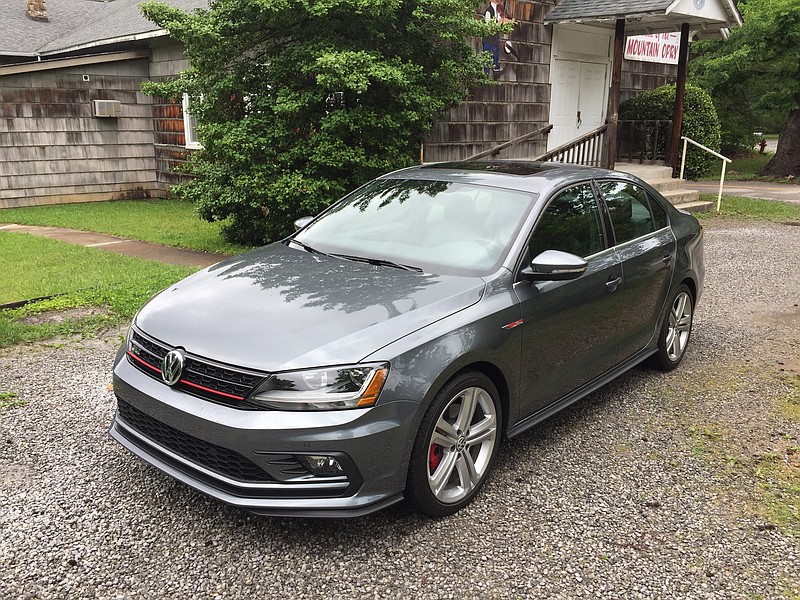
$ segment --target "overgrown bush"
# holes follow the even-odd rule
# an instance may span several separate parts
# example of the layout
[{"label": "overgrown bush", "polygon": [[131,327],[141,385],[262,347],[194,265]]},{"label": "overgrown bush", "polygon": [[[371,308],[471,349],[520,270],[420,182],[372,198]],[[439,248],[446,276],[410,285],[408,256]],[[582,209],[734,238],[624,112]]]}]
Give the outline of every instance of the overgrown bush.
[{"label": "overgrown bush", "polygon": [[751,122],[747,119],[739,119],[729,116],[722,125],[721,130],[721,135],[720,152],[725,156],[733,157],[753,150],[754,144],[757,143],[753,132],[754,128]]},{"label": "overgrown bush", "polygon": [[[687,83],[684,99],[684,114],[681,135],[688,137],[716,151],[720,151],[720,122],[710,96],[699,87]],[[620,120],[672,120],[677,86],[673,84],[640,93],[620,105]],[[706,175],[711,170],[717,158],[689,144],[685,170],[685,178],[696,180]]]},{"label": "overgrown bush", "polygon": [[317,213],[333,201],[378,174],[417,162],[422,137],[442,111],[462,101],[471,87],[488,80],[483,72],[486,61],[470,47],[469,37],[484,37],[507,26],[474,19],[475,0],[302,0],[214,0],[208,9],[186,13],[156,1],[142,4],[143,13],[183,43],[191,66],[178,80],[145,84],[146,93],[175,98],[187,91],[192,97],[202,149],[193,154],[187,166],[194,178],[173,188],[178,196],[195,202],[201,218],[225,223],[224,234],[230,241],[246,244],[262,244],[288,235],[296,218]]}]

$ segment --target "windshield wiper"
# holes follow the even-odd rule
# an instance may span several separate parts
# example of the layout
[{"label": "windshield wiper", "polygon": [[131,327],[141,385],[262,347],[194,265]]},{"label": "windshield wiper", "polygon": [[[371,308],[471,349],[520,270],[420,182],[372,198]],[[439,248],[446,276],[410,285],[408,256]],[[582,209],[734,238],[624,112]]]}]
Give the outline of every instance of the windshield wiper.
[{"label": "windshield wiper", "polygon": [[294,238],[292,238],[287,241],[287,243],[293,243],[299,246],[305,250],[310,253],[318,254],[327,256],[327,254],[305,243]]},{"label": "windshield wiper", "polygon": [[343,254],[331,254],[330,256],[369,264],[379,266],[385,266],[410,271],[422,273],[423,269],[415,266],[402,264],[380,258],[374,258]]}]

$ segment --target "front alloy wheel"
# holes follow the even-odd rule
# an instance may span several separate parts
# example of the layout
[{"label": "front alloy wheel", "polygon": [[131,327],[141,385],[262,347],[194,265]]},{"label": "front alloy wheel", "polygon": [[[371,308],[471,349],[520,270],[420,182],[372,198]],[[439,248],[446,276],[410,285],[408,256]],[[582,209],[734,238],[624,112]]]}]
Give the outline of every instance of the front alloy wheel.
[{"label": "front alloy wheel", "polygon": [[470,502],[484,481],[494,459],[500,436],[500,414],[497,390],[491,381],[481,373],[465,373],[448,382],[435,399],[424,420],[416,442],[409,474],[408,490],[411,502],[421,511],[432,516],[444,516],[455,512]]}]

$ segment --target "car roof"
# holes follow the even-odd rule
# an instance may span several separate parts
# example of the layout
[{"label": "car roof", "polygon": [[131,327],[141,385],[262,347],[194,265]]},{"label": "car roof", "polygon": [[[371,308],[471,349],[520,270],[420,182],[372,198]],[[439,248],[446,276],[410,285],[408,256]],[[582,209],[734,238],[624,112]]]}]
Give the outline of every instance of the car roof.
[{"label": "car roof", "polygon": [[466,161],[424,164],[389,173],[383,177],[395,179],[410,179],[439,180],[468,183],[478,185],[486,185],[537,193],[553,188],[590,179],[599,179],[611,177],[637,181],[634,177],[627,174],[599,168],[552,162],[540,162],[524,160],[493,160],[491,161]]}]

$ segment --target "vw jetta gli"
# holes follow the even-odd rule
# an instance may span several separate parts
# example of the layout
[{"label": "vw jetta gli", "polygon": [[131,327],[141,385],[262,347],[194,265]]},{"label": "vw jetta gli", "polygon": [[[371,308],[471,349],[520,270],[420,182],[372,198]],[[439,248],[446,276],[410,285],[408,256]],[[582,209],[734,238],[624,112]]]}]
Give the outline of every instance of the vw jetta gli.
[{"label": "vw jetta gli", "polygon": [[214,265],[164,290],[139,311],[113,366],[118,408],[109,433],[130,451],[179,480],[224,502],[267,515],[352,516],[370,513],[406,498],[419,512],[441,517],[461,509],[474,498],[489,474],[501,439],[518,435],[644,360],[662,369],[676,368],[685,354],[703,282],[703,232],[695,218],[672,207],[656,190],[630,175],[597,169],[513,161],[439,164],[397,171],[368,183],[315,217],[299,220],[300,230],[285,240]]}]

